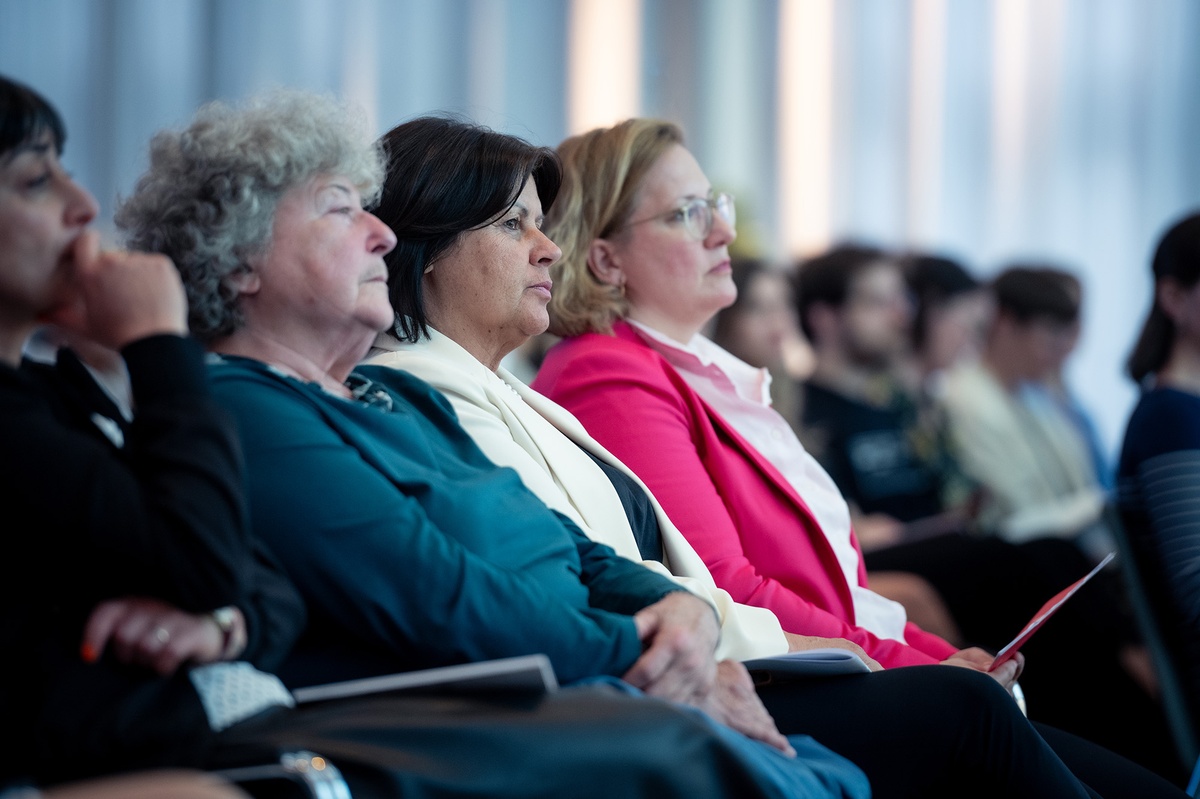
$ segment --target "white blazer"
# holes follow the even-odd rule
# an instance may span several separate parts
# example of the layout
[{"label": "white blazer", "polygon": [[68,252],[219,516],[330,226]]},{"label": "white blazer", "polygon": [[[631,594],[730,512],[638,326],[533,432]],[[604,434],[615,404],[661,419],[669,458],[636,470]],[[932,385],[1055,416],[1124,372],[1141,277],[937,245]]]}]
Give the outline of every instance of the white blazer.
[{"label": "white blazer", "polygon": [[[514,468],[526,486],[548,506],[566,515],[588,536],[621,554],[673,579],[714,606],[722,622],[717,658],[743,660],[787,653],[789,644],[775,615],[766,609],[736,603],[726,592],[716,586],[706,566],[640,479],[590,436],[579,421],[565,409],[525,385],[502,367],[494,373],[454,341],[430,328],[430,339],[413,344],[398,341],[388,333],[380,334],[366,364],[403,369],[433,385],[449,399],[461,423],[487,457],[499,465]],[[608,478],[583,450],[629,475],[645,491],[653,505],[661,532],[666,564],[642,559],[622,503]]]}]

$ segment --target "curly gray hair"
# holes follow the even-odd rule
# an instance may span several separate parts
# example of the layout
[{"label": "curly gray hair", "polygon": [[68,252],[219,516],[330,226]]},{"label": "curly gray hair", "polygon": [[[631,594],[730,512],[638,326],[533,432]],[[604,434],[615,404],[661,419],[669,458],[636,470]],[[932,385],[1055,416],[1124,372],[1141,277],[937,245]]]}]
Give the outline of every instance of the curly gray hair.
[{"label": "curly gray hair", "polygon": [[364,114],[326,96],[291,90],[278,90],[257,97],[239,109],[218,101],[203,106],[186,129],[156,133],[150,144],[150,168],[137,182],[133,194],[120,204],[115,220],[131,248],[167,254],[179,269],[189,298],[189,322],[192,334],[207,343],[236,331],[243,323],[234,278],[252,270],[248,260],[265,252],[271,241],[274,215],[280,196],[320,175],[335,174],[348,178],[361,193],[365,206],[375,202],[387,164],[380,145],[368,132]]}]

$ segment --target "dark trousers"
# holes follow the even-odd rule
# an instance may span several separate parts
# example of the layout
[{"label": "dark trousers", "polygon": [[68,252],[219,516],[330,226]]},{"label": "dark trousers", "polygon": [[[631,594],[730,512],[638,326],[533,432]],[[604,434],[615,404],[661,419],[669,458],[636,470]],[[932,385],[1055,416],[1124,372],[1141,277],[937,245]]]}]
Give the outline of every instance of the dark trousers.
[{"label": "dark trousers", "polygon": [[1148,799],[1152,797],[1184,797],[1183,792],[1154,773],[1074,735],[1028,722],[1009,695],[990,676],[963,668],[944,666],[926,666],[893,669],[864,675],[801,679],[758,686],[760,696],[783,733],[804,732],[861,767],[869,778],[875,799],[977,797],[1021,797],[1025,799],[1099,796],[1108,799]]},{"label": "dark trousers", "polygon": [[[1123,668],[1118,657],[1122,646],[1138,640],[1124,597],[1123,586],[1113,573],[1105,571],[1083,588],[1022,648],[1028,663],[1019,681],[1027,699],[1030,718],[1086,738],[1139,763],[1178,783],[1185,780],[1161,706]],[[869,552],[864,558],[869,571],[910,571],[928,580],[943,598],[968,644],[995,652],[1008,643],[1046,600],[1088,572],[1092,566],[1078,548],[1068,541],[1048,537],[1016,545],[994,538],[948,535]]]}]

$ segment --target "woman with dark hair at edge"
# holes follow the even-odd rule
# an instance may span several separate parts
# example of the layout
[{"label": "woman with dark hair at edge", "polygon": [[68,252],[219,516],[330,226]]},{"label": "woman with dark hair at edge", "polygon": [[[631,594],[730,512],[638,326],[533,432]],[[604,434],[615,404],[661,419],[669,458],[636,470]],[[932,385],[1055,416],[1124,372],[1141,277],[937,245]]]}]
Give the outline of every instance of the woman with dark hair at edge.
[{"label": "woman with dark hair at edge", "polygon": [[1175,222],[1160,238],[1152,263],[1153,293],[1150,309],[1126,368],[1142,393],[1127,423],[1117,474],[1117,496],[1121,518],[1173,660],[1177,664],[1193,728],[1200,715],[1200,441],[1200,213],[1192,213]]}]

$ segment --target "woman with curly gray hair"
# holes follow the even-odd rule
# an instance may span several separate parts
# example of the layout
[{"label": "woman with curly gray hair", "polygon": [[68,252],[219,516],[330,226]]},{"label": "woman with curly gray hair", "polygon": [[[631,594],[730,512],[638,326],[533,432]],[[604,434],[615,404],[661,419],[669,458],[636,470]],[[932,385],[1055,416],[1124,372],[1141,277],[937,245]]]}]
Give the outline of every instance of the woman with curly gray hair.
[{"label": "woman with curly gray hair", "polygon": [[129,246],[143,250],[174,253],[188,292],[191,332],[206,344],[235,332],[245,320],[238,300],[255,271],[250,262],[264,254],[271,240],[277,208],[286,193],[322,175],[340,177],[332,194],[358,207],[377,196],[383,173],[384,156],[368,135],[364,115],[323,96],[297,92],[279,92],[262,96],[241,110],[217,102],[201,109],[187,131],[158,133],[150,144],[151,167],[116,214],[117,225],[129,232]]}]

